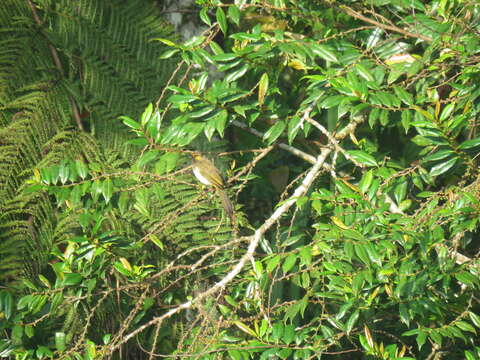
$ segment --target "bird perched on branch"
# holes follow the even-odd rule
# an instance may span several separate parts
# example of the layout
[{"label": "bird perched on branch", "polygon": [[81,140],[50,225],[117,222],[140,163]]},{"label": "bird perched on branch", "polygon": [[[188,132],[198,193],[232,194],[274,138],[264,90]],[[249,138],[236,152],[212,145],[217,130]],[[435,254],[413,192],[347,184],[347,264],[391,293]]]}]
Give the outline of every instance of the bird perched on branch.
[{"label": "bird perched on branch", "polygon": [[210,186],[214,187],[219,195],[224,208],[229,218],[233,223],[234,217],[234,210],[233,205],[227,195],[224,189],[224,182],[219,170],[215,166],[210,160],[198,153],[192,153],[193,161],[194,159],[192,166],[194,174],[199,181],[204,184]]}]

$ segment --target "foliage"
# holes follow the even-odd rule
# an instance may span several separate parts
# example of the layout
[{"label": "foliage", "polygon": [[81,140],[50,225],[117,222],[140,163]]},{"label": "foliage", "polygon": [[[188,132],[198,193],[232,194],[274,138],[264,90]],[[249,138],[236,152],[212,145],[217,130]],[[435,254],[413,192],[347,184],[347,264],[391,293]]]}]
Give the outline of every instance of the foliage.
[{"label": "foliage", "polygon": [[[62,61],[74,69],[68,82],[64,77],[54,92],[47,91],[15,66],[13,40],[0,56],[20,77],[21,91],[2,79],[1,98],[5,167],[0,174],[7,200],[2,205],[0,253],[12,257],[10,264],[21,263],[13,246],[33,247],[22,259],[26,263],[38,252],[15,286],[0,291],[0,324],[8,336],[0,344],[0,354],[22,358],[122,358],[150,358],[161,355],[207,359],[332,358],[409,359],[442,357],[480,359],[480,344],[476,335],[480,328],[478,239],[479,213],[477,114],[479,110],[478,62],[479,4],[467,1],[343,1],[277,0],[260,3],[253,1],[200,1],[199,17],[209,29],[184,43],[168,36],[142,30],[154,45],[164,46],[159,58],[119,59],[117,42],[151,23],[140,2],[133,2],[136,16],[128,27],[114,17],[132,13],[130,7],[93,9],[86,0],[80,7],[88,20],[101,13],[112,22],[111,35],[97,41],[101,27],[91,29],[62,15],[72,11],[67,2],[54,6],[45,0],[37,3],[49,20],[43,31],[51,44],[64,50]],[[237,206],[237,220],[229,224],[213,192],[204,192],[189,173],[188,152],[199,149],[210,156],[229,149],[228,156],[214,159],[226,174]],[[151,89],[148,78],[118,95],[123,108],[111,97],[121,84],[132,84],[152,66],[168,81],[163,90]],[[69,96],[90,110],[89,132],[66,129],[71,125]],[[92,36],[93,46],[77,55],[83,36]],[[122,76],[111,79],[104,73],[90,73],[95,65]],[[160,70],[167,59],[178,60],[177,68]],[[135,99],[143,85],[150,89],[143,102]],[[48,118],[63,119],[61,123],[36,125]],[[12,33],[23,41],[32,41],[19,30]],[[121,114],[115,126],[104,122]],[[23,20],[15,24],[27,34],[27,29]],[[44,66],[49,48],[43,42]],[[147,42],[133,46],[135,55]],[[31,132],[51,132],[35,138]],[[146,109],[137,115],[138,102]],[[112,54],[113,64],[102,64]]]}]

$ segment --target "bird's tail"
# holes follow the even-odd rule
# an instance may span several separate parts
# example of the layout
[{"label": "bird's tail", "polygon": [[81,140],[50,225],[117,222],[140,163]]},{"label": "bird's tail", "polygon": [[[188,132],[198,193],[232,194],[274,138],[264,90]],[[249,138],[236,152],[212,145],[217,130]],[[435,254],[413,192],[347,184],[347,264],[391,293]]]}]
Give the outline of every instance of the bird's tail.
[{"label": "bird's tail", "polygon": [[232,222],[233,224],[234,218],[234,210],[232,202],[231,202],[226,193],[223,189],[218,189],[218,192],[220,196],[223,206],[227,214]]}]

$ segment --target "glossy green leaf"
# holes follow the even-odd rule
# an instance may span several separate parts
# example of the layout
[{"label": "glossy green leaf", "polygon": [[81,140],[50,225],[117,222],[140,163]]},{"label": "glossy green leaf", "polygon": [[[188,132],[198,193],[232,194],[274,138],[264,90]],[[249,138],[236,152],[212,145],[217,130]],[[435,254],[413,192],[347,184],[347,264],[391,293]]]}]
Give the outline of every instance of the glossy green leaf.
[{"label": "glossy green leaf", "polygon": [[261,77],[258,84],[258,99],[259,105],[262,105],[263,103],[268,90],[269,82],[269,78],[267,73],[263,73]]},{"label": "glossy green leaf", "polygon": [[108,178],[103,182],[102,187],[102,193],[106,203],[108,204],[113,194],[113,183],[111,179],[112,178]]},{"label": "glossy green leaf", "polygon": [[407,105],[413,105],[413,96],[400,86],[395,85],[393,86],[395,93],[401,101]]},{"label": "glossy green leaf", "polygon": [[297,255],[293,253],[289,255],[288,255],[283,264],[282,267],[283,272],[286,273],[292,269],[295,264],[297,260]]},{"label": "glossy green leaf", "polygon": [[61,352],[65,351],[66,347],[66,334],[63,332],[56,332],[55,335],[55,346],[57,350],[61,353]]},{"label": "glossy green leaf", "polygon": [[376,81],[375,80],[373,74],[367,68],[360,64],[356,64],[355,68],[358,74],[366,80],[372,82]]},{"label": "glossy green leaf", "polygon": [[337,63],[338,59],[336,55],[333,50],[328,47],[324,45],[318,44],[313,44],[311,47],[313,53],[319,56],[325,60],[333,63]]},{"label": "glossy green leaf", "polygon": [[249,65],[245,64],[244,65],[232,72],[228,74],[225,78],[225,82],[229,83],[237,80],[246,74],[247,70],[249,69]]},{"label": "glossy green leaf", "polygon": [[141,129],[141,125],[139,123],[132,119],[126,116],[121,116],[119,117],[123,122],[124,124],[131,128],[136,130],[140,130]]},{"label": "glossy green leaf", "polygon": [[203,22],[209,26],[213,25],[212,24],[210,19],[208,15],[208,9],[209,8],[206,7],[202,8],[199,14],[200,18]]},{"label": "glossy green leaf", "polygon": [[353,312],[347,321],[345,325],[346,325],[346,330],[347,336],[352,331],[358,319],[360,314],[359,310],[357,310]]},{"label": "glossy green leaf", "polygon": [[228,26],[227,24],[227,20],[224,12],[222,8],[221,7],[217,7],[216,14],[216,19],[220,27],[220,28],[224,35],[227,35]]},{"label": "glossy green leaf", "polygon": [[427,335],[428,334],[422,331],[420,332],[419,332],[416,338],[417,345],[420,350],[426,342]]},{"label": "glossy green leaf", "polygon": [[0,313],[2,313],[6,320],[8,320],[12,317],[14,307],[13,298],[12,294],[9,291],[5,290],[0,290]]},{"label": "glossy green leaf", "polygon": [[454,322],[455,326],[464,331],[471,332],[471,333],[476,334],[476,331],[474,327],[468,323],[464,321],[459,320],[459,321]]},{"label": "glossy green leaf", "polygon": [[283,132],[285,130],[286,126],[285,122],[281,120],[279,120],[264,134],[263,138],[268,144],[272,144]]},{"label": "glossy green leaf", "polygon": [[366,193],[372,183],[373,177],[373,172],[374,171],[370,170],[363,175],[361,180],[358,185],[360,189],[363,193]]},{"label": "glossy green leaf", "polygon": [[443,122],[449,118],[455,109],[455,104],[453,103],[448,103],[443,109],[440,116],[440,121]]},{"label": "glossy green leaf", "polygon": [[452,168],[456,163],[458,160],[457,156],[444,162],[438,164],[432,167],[430,171],[430,175],[433,177],[438,176],[446,172]]},{"label": "glossy green leaf", "polygon": [[359,150],[348,150],[347,152],[352,158],[358,162],[367,166],[378,166],[378,165],[374,157],[363,151]]},{"label": "glossy green leaf", "polygon": [[230,5],[228,8],[228,10],[227,14],[229,18],[232,21],[238,26],[240,22],[240,12],[239,8],[235,5]]},{"label": "glossy green leaf", "polygon": [[476,314],[471,311],[468,312],[468,313],[471,320],[474,325],[478,328],[480,328],[480,316]]},{"label": "glossy green leaf", "polygon": [[189,117],[192,118],[199,118],[209,114],[213,111],[215,110],[215,106],[208,105],[203,107],[195,111],[189,113]]},{"label": "glossy green leaf", "polygon": [[172,57],[176,54],[180,52],[180,50],[178,49],[169,49],[163,53],[159,58],[162,59],[168,59]]},{"label": "glossy green leaf", "polygon": [[79,284],[82,280],[82,275],[77,273],[65,273],[64,276],[63,285],[66,286],[70,286]]},{"label": "glossy green leaf", "polygon": [[479,138],[471,139],[472,140],[467,140],[463,142],[459,145],[459,149],[464,150],[475,148],[480,146],[480,136]]},{"label": "glossy green leaf", "polygon": [[267,263],[266,269],[267,273],[271,273],[273,269],[275,269],[278,265],[279,264],[281,259],[280,255],[275,255],[275,256],[269,259]]},{"label": "glossy green leaf", "polygon": [[471,272],[462,271],[462,272],[455,274],[455,278],[459,281],[469,286],[478,285],[479,281],[478,277],[475,276],[470,273]]},{"label": "glossy green leaf", "polygon": [[454,151],[449,149],[442,149],[444,150],[440,150],[429,155],[423,159],[423,162],[429,162],[436,161],[444,159],[448,157],[454,156]]}]

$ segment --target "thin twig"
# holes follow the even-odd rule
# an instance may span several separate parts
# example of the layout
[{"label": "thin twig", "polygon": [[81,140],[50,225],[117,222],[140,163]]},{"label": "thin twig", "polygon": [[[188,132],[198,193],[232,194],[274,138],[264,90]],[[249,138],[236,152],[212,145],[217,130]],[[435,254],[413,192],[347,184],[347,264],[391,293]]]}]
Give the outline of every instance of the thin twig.
[{"label": "thin twig", "polygon": [[291,206],[295,204],[298,198],[304,196],[319,174],[327,157],[330,153],[332,149],[324,148],[314,164],[309,171],[300,185],[295,190],[288,200],[282,203],[268,219],[256,230],[254,234],[245,238],[249,241],[249,245],[245,254],[240,259],[230,272],[214,285],[205,291],[199,294],[192,299],[173,308],[164,314],[153,319],[129,333],[108,349],[110,353],[116,350],[122,345],[151,326],[160,323],[164,320],[178,313],[183,310],[190,308],[207,297],[224,288],[239,274],[247,262],[253,258],[256,249],[265,232],[275,223],[279,220],[281,216],[289,210]]},{"label": "thin twig", "polygon": [[416,38],[430,42],[434,40],[431,37],[420,34],[413,33],[392,25],[388,25],[384,24],[372,19],[368,18],[349,7],[345,5],[341,5],[337,8],[353,17],[363,21],[374,25],[385,30],[393,31],[399,33],[408,37]]}]

